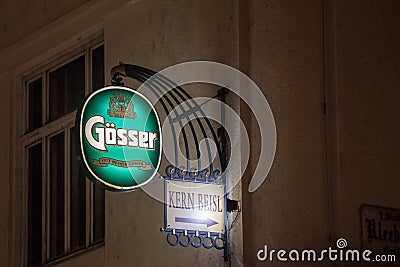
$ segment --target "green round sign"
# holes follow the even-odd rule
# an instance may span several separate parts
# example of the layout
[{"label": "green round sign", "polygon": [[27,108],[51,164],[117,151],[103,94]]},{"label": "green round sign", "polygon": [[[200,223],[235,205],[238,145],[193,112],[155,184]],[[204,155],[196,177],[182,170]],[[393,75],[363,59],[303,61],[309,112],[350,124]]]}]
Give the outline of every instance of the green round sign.
[{"label": "green round sign", "polygon": [[88,96],[80,112],[77,116],[77,127],[79,131],[79,142],[82,160],[91,178],[100,183],[107,189],[115,191],[128,191],[133,190],[149,182],[157,172],[161,161],[162,141],[160,121],[155,109],[148,99],[139,93],[129,88],[116,86],[109,86],[96,91]]}]

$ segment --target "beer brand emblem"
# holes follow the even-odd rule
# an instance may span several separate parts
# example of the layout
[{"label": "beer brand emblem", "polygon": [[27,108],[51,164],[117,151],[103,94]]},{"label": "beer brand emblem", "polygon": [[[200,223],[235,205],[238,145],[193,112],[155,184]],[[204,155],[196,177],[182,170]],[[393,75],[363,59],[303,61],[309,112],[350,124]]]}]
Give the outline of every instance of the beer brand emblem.
[{"label": "beer brand emblem", "polygon": [[107,110],[107,114],[111,117],[124,118],[128,118],[132,119],[136,118],[136,114],[134,111],[134,107],[128,96],[121,93],[119,94],[115,94],[111,97],[110,98],[109,105],[109,109]]},{"label": "beer brand emblem", "polygon": [[133,190],[147,183],[156,175],[161,159],[162,143],[161,128],[158,116],[152,104],[142,95],[130,88],[114,86],[110,86],[96,91],[87,98],[81,110],[77,115],[76,126],[79,130],[79,149],[83,163],[87,170],[90,178],[100,183],[106,188],[110,190],[128,191]]}]

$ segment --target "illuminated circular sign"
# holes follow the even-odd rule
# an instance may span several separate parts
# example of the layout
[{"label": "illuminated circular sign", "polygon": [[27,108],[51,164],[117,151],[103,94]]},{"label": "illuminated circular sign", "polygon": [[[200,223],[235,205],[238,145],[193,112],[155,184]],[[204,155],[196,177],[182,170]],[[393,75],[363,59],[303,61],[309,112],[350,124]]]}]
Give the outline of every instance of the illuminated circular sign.
[{"label": "illuminated circular sign", "polygon": [[149,182],[156,174],[161,161],[162,141],[160,121],[155,109],[148,99],[139,93],[129,88],[116,86],[109,86],[96,91],[87,97],[83,106],[77,117],[76,126],[79,130],[79,143],[82,160],[89,174],[90,178],[102,184],[105,188],[115,191],[128,191],[133,190]]}]

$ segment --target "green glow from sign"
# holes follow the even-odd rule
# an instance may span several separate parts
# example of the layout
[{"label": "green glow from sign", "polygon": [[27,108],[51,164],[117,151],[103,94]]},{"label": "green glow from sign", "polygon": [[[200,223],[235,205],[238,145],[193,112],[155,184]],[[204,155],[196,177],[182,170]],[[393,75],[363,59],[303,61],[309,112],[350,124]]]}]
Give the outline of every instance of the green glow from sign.
[{"label": "green glow from sign", "polygon": [[78,115],[77,125],[79,129],[79,137],[82,160],[92,179],[99,182],[110,190],[128,191],[133,190],[149,182],[156,174],[161,161],[162,141],[160,122],[157,114],[153,106],[144,96],[133,90],[125,87],[111,86],[99,90],[90,95],[85,102],[81,111]]}]

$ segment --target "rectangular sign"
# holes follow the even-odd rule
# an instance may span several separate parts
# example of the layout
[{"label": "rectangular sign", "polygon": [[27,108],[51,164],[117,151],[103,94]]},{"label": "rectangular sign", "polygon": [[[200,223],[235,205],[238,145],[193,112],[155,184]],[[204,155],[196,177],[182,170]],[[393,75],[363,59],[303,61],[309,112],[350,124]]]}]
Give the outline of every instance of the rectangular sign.
[{"label": "rectangular sign", "polygon": [[387,207],[383,207],[366,205],[361,205],[361,220],[362,242],[362,247],[365,249],[369,249],[376,253],[383,254],[394,254],[398,259],[400,256],[400,209],[396,209]]},{"label": "rectangular sign", "polygon": [[166,217],[166,227],[169,228],[191,230],[224,233],[224,212],[225,206],[224,193],[224,189],[223,185],[187,182],[166,180],[165,193]]}]

